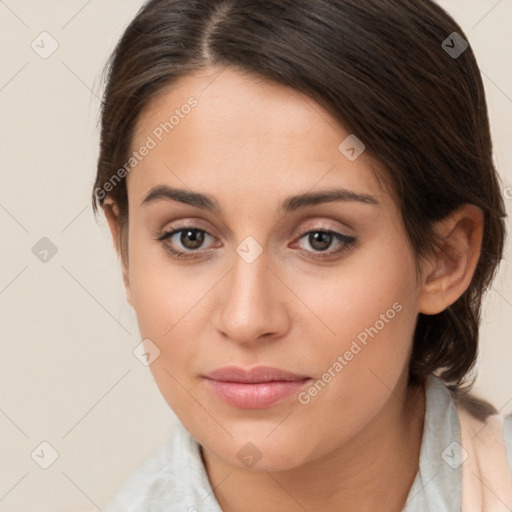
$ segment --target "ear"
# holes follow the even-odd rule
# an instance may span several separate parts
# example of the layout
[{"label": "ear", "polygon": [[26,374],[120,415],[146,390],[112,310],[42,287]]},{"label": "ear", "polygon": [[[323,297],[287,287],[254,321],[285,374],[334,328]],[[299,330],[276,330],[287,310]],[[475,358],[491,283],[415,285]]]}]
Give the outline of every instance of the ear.
[{"label": "ear", "polygon": [[470,284],[480,256],[484,226],[484,218],[482,210],[473,204],[464,204],[453,213],[438,223],[435,227],[436,232],[444,237],[444,241],[435,258],[430,264],[424,275],[419,296],[419,312],[428,315],[433,315],[442,311],[452,304],[463,294]]},{"label": "ear", "polygon": [[133,307],[128,272],[128,262],[123,258],[121,248],[121,230],[119,220],[119,208],[116,202],[108,196],[104,201],[103,206],[103,211],[108,222],[115,248],[119,258],[120,258],[122,267],[122,274],[127,300],[129,304]]}]

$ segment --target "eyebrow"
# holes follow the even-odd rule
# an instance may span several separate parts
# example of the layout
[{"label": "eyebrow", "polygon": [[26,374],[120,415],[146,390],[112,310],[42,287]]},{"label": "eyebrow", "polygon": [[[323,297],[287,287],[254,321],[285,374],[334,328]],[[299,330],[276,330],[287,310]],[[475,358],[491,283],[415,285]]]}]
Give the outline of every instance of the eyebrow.
[{"label": "eyebrow", "polygon": [[[375,206],[380,206],[381,204],[375,197],[369,194],[358,193],[342,188],[334,188],[316,192],[310,192],[287,197],[279,206],[279,212],[284,213],[289,213],[320,204],[334,202],[345,202],[352,201]],[[209,195],[182,189],[173,188],[166,185],[159,185],[152,188],[144,199],[141,205],[146,205],[161,200],[165,200],[174,201],[190,205],[201,209],[210,211],[215,214],[222,215],[222,209],[216,199]]]}]

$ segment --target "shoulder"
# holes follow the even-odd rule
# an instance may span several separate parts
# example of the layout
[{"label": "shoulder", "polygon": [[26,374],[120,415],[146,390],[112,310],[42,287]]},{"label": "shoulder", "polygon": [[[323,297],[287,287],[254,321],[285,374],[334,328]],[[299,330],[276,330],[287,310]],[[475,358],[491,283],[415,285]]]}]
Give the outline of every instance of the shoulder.
[{"label": "shoulder", "polygon": [[163,443],[156,448],[142,463],[128,474],[108,503],[105,512],[146,512],[160,510],[162,506],[171,507],[175,506],[178,502],[185,503],[191,500],[190,491],[195,487],[201,487],[201,482],[197,482],[200,472],[200,457],[197,443],[179,421],[172,428],[172,430]]},{"label": "shoulder", "polygon": [[172,428],[172,432],[162,444],[156,449],[135,469],[127,476],[108,503],[105,512],[147,512],[180,510],[208,510],[212,512],[222,512],[213,492],[201,458],[201,449],[199,443],[185,428],[179,420]]},{"label": "shoulder", "polygon": [[141,505],[154,481],[159,479],[161,475],[169,464],[169,454],[172,437],[170,436],[147,457],[141,464],[131,471],[111,497],[104,512],[133,512],[142,510]]},{"label": "shoulder", "polygon": [[460,422],[462,446],[469,452],[470,458],[474,458],[478,462],[472,471],[475,475],[480,473],[485,480],[490,480],[507,494],[508,500],[512,502],[512,414],[503,415],[495,411],[489,414],[476,413],[474,409],[465,407],[460,401],[457,407]]},{"label": "shoulder", "polygon": [[503,422],[503,431],[509,468],[512,475],[512,413],[504,417]]},{"label": "shoulder", "polygon": [[494,420],[494,423],[500,424],[502,428],[503,437],[509,470],[512,476],[512,413],[505,416],[501,415],[492,404],[480,398],[468,394],[458,398],[454,398],[454,402],[457,406],[459,414],[463,411],[472,418],[466,421],[473,424],[474,432],[476,434],[482,431],[483,427]]},{"label": "shoulder", "polygon": [[201,456],[201,448],[198,442],[185,428],[179,420],[173,427],[171,433],[165,441],[155,450],[134,470],[126,478],[108,503],[105,512],[148,512],[182,510],[207,510],[211,512],[222,512],[213,492]]}]

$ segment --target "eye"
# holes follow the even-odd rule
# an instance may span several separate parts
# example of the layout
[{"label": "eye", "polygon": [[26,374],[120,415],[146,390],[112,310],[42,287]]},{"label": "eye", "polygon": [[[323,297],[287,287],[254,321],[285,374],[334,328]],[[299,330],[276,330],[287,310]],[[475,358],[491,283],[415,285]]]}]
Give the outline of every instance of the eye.
[{"label": "eye", "polygon": [[[313,248],[313,251],[305,251],[316,253],[313,257],[321,259],[329,258],[347,252],[355,247],[356,241],[355,237],[348,236],[338,232],[330,230],[311,230],[300,235],[299,240],[306,239],[307,243]],[[332,242],[337,242],[338,248],[330,250],[326,250],[334,243]]]},{"label": "eye", "polygon": [[[163,234],[156,239],[162,242],[163,247],[171,254],[179,258],[196,258],[201,256],[196,249],[200,249],[207,237],[214,238],[211,234],[204,230],[197,227],[179,227]],[[178,243],[187,250],[181,250],[178,245],[178,249],[174,248]]]}]

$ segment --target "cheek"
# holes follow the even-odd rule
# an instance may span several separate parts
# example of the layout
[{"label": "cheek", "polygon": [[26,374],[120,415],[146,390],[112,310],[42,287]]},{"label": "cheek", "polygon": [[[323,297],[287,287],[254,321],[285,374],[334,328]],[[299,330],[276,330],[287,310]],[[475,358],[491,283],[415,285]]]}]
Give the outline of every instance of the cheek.
[{"label": "cheek", "polygon": [[198,300],[197,294],[190,291],[177,269],[166,262],[163,250],[146,235],[142,236],[135,230],[129,237],[130,248],[129,280],[133,307],[136,314],[141,339],[149,339],[156,346],[159,353],[157,358],[151,363],[150,368],[158,385],[168,398],[176,393],[168,393],[178,385],[172,376],[179,377],[176,373],[176,368],[187,368],[188,353],[191,349],[191,340],[193,336],[186,340],[178,338],[178,333],[183,333],[189,318],[186,314]]},{"label": "cheek", "polygon": [[198,322],[199,318],[205,318],[203,299],[216,281],[205,276],[201,279],[190,279],[186,277],[182,267],[174,266],[160,256],[152,259],[139,248],[134,253],[130,274],[133,306],[136,313],[141,339],[150,339],[159,350],[159,355],[151,364],[149,368],[162,395],[173,411],[178,411],[183,422],[191,421],[188,415],[194,415],[190,396],[186,390],[189,388],[198,353],[198,346],[197,342],[200,338],[200,330],[204,328],[204,322]]},{"label": "cheek", "polygon": [[[374,397],[376,405],[395,385],[407,366],[416,322],[418,293],[415,287],[415,267],[413,258],[401,241],[391,240],[389,244],[375,244],[374,249],[355,253],[335,272],[322,280],[315,276],[302,276],[298,283],[297,293],[317,316],[306,324],[308,347],[302,351],[307,360],[314,362],[317,377],[323,382],[330,382],[317,395],[324,395],[324,400],[335,402],[346,401],[347,411]],[[376,385],[380,387],[381,393],[376,389]],[[320,343],[322,350],[317,350]]]},{"label": "cheek", "polygon": [[308,348],[302,347],[302,359],[310,361],[316,380],[299,397],[300,405],[296,415],[297,420],[303,421],[303,432],[323,430],[323,440],[317,449],[326,452],[341,439],[348,440],[375,417],[387,402],[394,399],[393,391],[407,371],[416,316],[414,303],[405,285],[393,287],[397,281],[384,283],[380,286],[369,289],[363,287],[346,296],[339,292],[332,295],[332,301],[324,301],[331,305],[321,311],[323,321],[327,322],[335,335],[322,328],[323,335],[315,337],[313,330],[307,332]]},{"label": "cheek", "polygon": [[[320,321],[315,324],[326,340],[332,339],[330,345],[334,348],[339,348],[362,333],[359,339],[364,342],[365,334],[371,326],[376,327],[380,339],[387,339],[386,333],[393,332],[411,324],[410,316],[415,317],[415,303],[418,291],[415,287],[415,272],[414,259],[400,240],[391,240],[387,243],[382,240],[352,254],[337,267],[309,274],[303,274],[300,279],[295,278],[296,287],[294,289],[311,311],[315,312]],[[400,336],[404,343],[410,342],[408,337]],[[376,329],[370,329],[375,334]]]},{"label": "cheek", "polygon": [[169,332],[201,298],[208,290],[208,281],[195,279],[191,280],[187,277],[190,272],[186,267],[172,262],[169,256],[159,242],[152,239],[150,233],[145,228],[132,225],[129,238],[130,263],[129,268],[129,279],[133,306],[139,320],[139,325],[142,335],[149,337],[153,336],[158,339],[163,339]]}]

